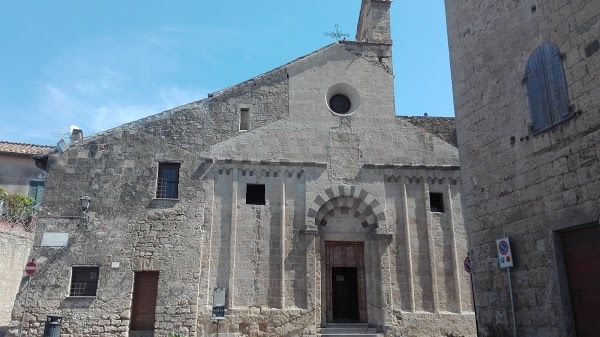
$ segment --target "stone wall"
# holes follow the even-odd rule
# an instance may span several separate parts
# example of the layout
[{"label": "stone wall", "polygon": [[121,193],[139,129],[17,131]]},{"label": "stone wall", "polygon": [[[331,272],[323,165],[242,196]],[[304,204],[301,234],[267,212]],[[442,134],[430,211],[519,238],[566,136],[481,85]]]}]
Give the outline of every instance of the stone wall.
[{"label": "stone wall", "polygon": [[454,117],[450,117],[414,116],[398,116],[398,118],[407,121],[412,124],[419,127],[427,132],[435,135],[441,139],[457,147],[456,130],[455,121]]},{"label": "stone wall", "polygon": [[[600,161],[600,131],[600,54],[597,49],[600,27],[600,2],[592,0],[566,2],[549,0],[530,2],[503,2],[489,0],[473,2],[446,1],[456,119],[463,185],[463,206],[470,247],[474,262],[475,299],[481,336],[510,336],[512,323],[506,271],[498,268],[495,240],[505,235],[510,235],[515,262],[512,276],[516,309],[516,324],[520,336],[574,336],[573,323],[560,254],[560,231],[598,222],[599,214]],[[543,43],[553,43],[560,49],[568,90],[571,115],[568,120],[543,132],[532,134],[525,76],[525,65],[532,52]]]},{"label": "stone wall", "polygon": [[[323,262],[325,242],[337,240],[357,242],[365,246],[366,320],[390,336],[425,329],[416,336],[429,336],[432,332],[473,336],[474,323],[467,280],[457,267],[466,246],[460,213],[457,148],[395,116],[390,44],[335,43],[254,79],[213,94],[208,98],[73,143],[64,153],[49,156],[45,212],[41,214],[32,252],[42,267],[33,288],[36,307],[26,317],[26,327],[34,337],[41,334],[46,312],[57,311],[65,316],[62,333],[73,336],[127,336],[130,323],[135,271],[159,271],[155,337],[178,331],[191,336],[208,336],[214,333],[211,315],[214,287],[226,287],[227,312],[220,331],[235,336],[316,336],[319,327],[326,325],[326,284],[329,271]],[[72,266],[98,266],[100,274],[97,295],[92,297],[68,296]],[[158,166],[162,162],[180,162],[179,195],[172,199],[156,199]],[[334,114],[328,107],[327,91],[339,87],[355,89],[353,115]],[[69,244],[59,249],[39,247],[44,232],[69,233]],[[248,204],[245,199],[249,183],[265,185],[265,205]],[[444,193],[447,213],[431,214],[428,191]],[[89,224],[82,220],[78,200],[86,192],[92,199]],[[239,109],[250,109],[250,131],[239,131]],[[18,321],[22,313],[15,310],[13,318]]]},{"label": "stone wall", "polygon": [[19,292],[24,273],[24,269],[31,249],[33,234],[19,229],[10,229],[0,224],[0,259],[3,263],[0,263],[0,294],[0,335],[2,335],[4,329],[9,326],[11,319],[11,314],[17,293]]}]

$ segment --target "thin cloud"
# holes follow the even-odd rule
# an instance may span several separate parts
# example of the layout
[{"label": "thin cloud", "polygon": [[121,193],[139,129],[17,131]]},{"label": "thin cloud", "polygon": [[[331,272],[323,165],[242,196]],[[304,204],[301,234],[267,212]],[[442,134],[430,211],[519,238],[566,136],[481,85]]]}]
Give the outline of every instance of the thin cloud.
[{"label": "thin cloud", "polygon": [[11,114],[10,118],[16,121],[20,119],[30,127],[26,130],[16,130],[0,126],[1,137],[9,140],[33,142],[44,144],[55,144],[59,137],[53,134],[64,134],[72,124],[80,126],[86,136],[102,131],[191,102],[207,97],[209,90],[172,83],[163,83],[162,76],[180,67],[178,58],[173,49],[182,44],[181,35],[186,29],[179,27],[164,27],[157,30],[141,34],[112,38],[102,37],[87,40],[80,44],[64,50],[61,54],[49,60],[42,72],[44,76],[37,85],[37,91],[33,92],[27,105],[23,105],[19,114]]},{"label": "thin cloud", "polygon": [[44,91],[44,96],[41,100],[42,104],[37,107],[38,111],[53,119],[53,125],[62,125],[59,131],[65,131],[70,125],[75,124],[83,128],[86,134],[92,134],[109,129],[114,127],[194,101],[206,96],[207,90],[193,89],[187,89],[173,86],[166,88],[156,87],[153,92],[148,93],[148,97],[156,97],[153,101],[142,104],[132,104],[119,100],[113,100],[108,97],[94,97],[98,100],[105,102],[101,104],[92,104],[86,99],[78,95],[77,91],[69,91],[47,83],[43,85]]}]

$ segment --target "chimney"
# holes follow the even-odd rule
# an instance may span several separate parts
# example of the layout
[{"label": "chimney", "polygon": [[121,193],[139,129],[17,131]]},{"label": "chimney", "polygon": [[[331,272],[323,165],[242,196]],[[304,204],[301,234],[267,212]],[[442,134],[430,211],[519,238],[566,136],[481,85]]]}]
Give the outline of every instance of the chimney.
[{"label": "chimney", "polygon": [[70,128],[70,140],[71,142],[75,142],[80,140],[83,139],[83,130],[78,127],[74,125],[71,125]]},{"label": "chimney", "polygon": [[392,0],[362,0],[362,2],[357,29],[356,40],[366,42],[390,44],[392,43],[391,33],[390,10]]}]

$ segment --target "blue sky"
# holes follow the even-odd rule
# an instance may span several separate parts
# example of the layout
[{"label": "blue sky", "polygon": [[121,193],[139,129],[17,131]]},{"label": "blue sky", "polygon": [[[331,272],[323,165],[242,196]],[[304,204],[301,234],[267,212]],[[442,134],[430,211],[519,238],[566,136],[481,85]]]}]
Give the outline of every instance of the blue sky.
[{"label": "blue sky", "polygon": [[[335,30],[335,23],[353,39],[361,0],[322,0],[292,1],[286,0],[172,1],[64,1],[0,1],[0,120],[0,140],[53,145],[61,138],[56,133],[66,132],[71,124],[78,125],[88,135],[189,102],[205,98],[207,94],[256,76],[333,42],[323,33]],[[453,107],[443,1],[416,1],[396,0],[392,6],[392,27],[397,115],[453,116]]]}]

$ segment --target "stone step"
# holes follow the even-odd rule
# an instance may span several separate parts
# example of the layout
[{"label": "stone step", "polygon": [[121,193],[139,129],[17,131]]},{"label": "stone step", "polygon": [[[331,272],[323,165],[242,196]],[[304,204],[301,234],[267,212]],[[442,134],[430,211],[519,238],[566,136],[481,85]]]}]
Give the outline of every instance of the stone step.
[{"label": "stone step", "polygon": [[359,333],[347,333],[349,334],[343,333],[337,333],[335,334],[321,334],[318,336],[323,337],[381,337],[381,335],[377,333],[369,333],[365,334]]},{"label": "stone step", "polygon": [[375,328],[370,326],[367,324],[359,324],[329,323],[327,327],[321,328],[320,335],[322,337],[342,337],[346,336],[353,337],[380,337]]}]

